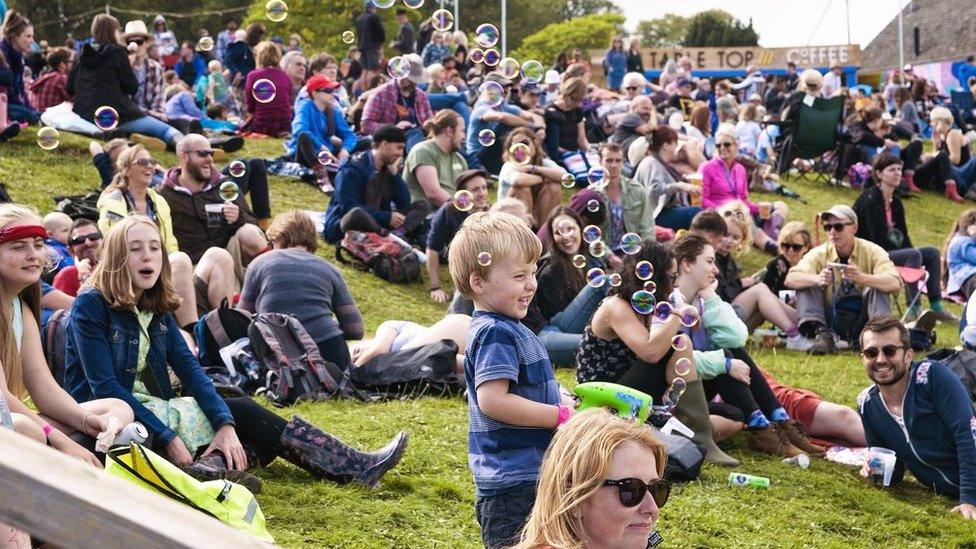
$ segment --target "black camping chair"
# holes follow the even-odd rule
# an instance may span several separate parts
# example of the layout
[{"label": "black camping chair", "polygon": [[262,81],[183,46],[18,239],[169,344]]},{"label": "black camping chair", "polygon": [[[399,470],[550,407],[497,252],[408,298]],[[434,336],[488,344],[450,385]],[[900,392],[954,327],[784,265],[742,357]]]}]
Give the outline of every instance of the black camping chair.
[{"label": "black camping chair", "polygon": [[805,159],[814,163],[810,172],[815,176],[814,181],[824,180],[828,183],[838,164],[843,165],[843,156],[845,151],[842,124],[844,109],[844,98],[839,96],[827,99],[817,97],[812,104],[799,103],[799,112],[793,131],[783,139],[778,152],[778,173],[783,174],[789,170],[794,159]]}]

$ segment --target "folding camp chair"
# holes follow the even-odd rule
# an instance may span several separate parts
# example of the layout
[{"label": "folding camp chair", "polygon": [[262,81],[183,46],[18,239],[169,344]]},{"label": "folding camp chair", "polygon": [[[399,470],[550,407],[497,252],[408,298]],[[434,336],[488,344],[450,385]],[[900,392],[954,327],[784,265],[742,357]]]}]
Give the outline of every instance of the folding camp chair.
[{"label": "folding camp chair", "polygon": [[796,158],[806,159],[814,162],[812,171],[815,175],[815,181],[824,180],[829,182],[838,162],[843,166],[843,135],[841,131],[844,111],[844,98],[839,96],[827,99],[817,97],[810,106],[804,102],[799,103],[799,113],[797,122],[791,133],[784,139],[778,154],[779,160],[778,172],[782,174],[787,172]]},{"label": "folding camp chair", "polygon": [[[900,320],[904,324],[910,312],[919,303],[922,294],[925,290],[925,285],[929,277],[929,273],[923,268],[902,267],[896,266],[896,269],[903,283],[905,290],[907,307],[902,311],[900,301],[896,298],[895,303],[901,315]],[[909,295],[908,289],[913,286],[917,287],[916,288],[915,296],[909,301],[908,297]]]}]

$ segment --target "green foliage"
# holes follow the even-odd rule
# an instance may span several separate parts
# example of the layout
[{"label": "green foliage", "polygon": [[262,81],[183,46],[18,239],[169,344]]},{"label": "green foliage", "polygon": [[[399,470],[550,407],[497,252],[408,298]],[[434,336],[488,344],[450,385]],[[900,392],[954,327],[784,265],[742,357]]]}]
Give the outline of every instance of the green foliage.
[{"label": "green foliage", "polygon": [[563,3],[562,16],[566,20],[593,14],[613,13],[622,14],[622,9],[612,0],[568,0]]},{"label": "green foliage", "polygon": [[688,23],[688,29],[682,44],[687,47],[742,46],[758,46],[758,33],[753,29],[751,19],[748,25],[744,25],[730,14],[722,10],[707,10],[692,16]]},{"label": "green foliage", "polygon": [[688,29],[690,18],[675,14],[668,13],[661,17],[649,20],[641,21],[637,24],[636,33],[640,39],[640,43],[643,47],[658,48],[676,47],[681,46]]},{"label": "green foliage", "polygon": [[513,53],[514,57],[521,60],[536,59],[546,64],[552,64],[561,52],[568,52],[578,45],[584,52],[590,49],[604,49],[608,47],[613,36],[621,33],[621,27],[625,19],[623,15],[610,13],[584,16],[567,21],[548,25],[525,39],[517,51]]}]

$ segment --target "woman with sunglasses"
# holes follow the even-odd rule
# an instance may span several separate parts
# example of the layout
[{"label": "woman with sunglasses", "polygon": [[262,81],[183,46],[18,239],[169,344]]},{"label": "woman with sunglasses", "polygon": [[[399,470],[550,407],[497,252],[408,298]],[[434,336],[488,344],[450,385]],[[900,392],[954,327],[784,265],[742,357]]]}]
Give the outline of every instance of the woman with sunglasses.
[{"label": "woman with sunglasses", "polygon": [[624,75],[628,72],[628,55],[624,49],[622,36],[618,35],[613,37],[611,45],[606,53],[602,63],[607,80],[607,85],[609,90],[616,92],[620,90]]},{"label": "woman with sunglasses", "polygon": [[737,160],[738,138],[734,128],[721,127],[716,133],[715,140],[717,156],[702,166],[702,208],[714,209],[731,200],[740,200],[746,204],[758,227],[752,231],[754,245],[759,249],[775,255],[778,251],[775,239],[788,214],[788,207],[783,201],[775,201],[762,208],[749,200],[749,187],[747,170],[744,165]]},{"label": "woman with sunglasses", "polygon": [[675,130],[665,125],[658,125],[646,138],[648,143],[647,156],[640,161],[634,173],[634,179],[644,184],[649,190],[649,201],[655,209],[661,207],[655,219],[655,224],[674,230],[688,229],[692,219],[702,208],[690,205],[690,195],[702,193],[702,188],[684,181],[684,177],[674,164],[678,159],[678,136]]},{"label": "woman with sunglasses", "polygon": [[604,409],[589,409],[575,415],[556,432],[542,462],[536,501],[516,549],[540,549],[547,548],[574,549],[608,547],[619,549],[643,549],[648,547],[649,538],[656,535],[655,526],[670,494],[670,482],[662,478],[667,458],[667,449],[648,426],[612,416]]},{"label": "woman with sunglasses", "polygon": [[[0,327],[0,360],[5,380],[5,399],[14,415],[14,424],[18,432],[42,441],[59,450],[97,467],[102,465],[93,454],[73,440],[74,435],[87,435],[93,437],[108,429],[109,418],[114,416],[121,427],[133,422],[133,411],[124,401],[113,398],[102,398],[79,405],[56,381],[43,355],[39,327],[40,276],[51,251],[43,244],[46,233],[37,214],[27,207],[17,204],[2,204],[0,208]],[[21,401],[29,396],[35,409],[30,408]]]},{"label": "woman with sunglasses", "polygon": [[[618,383],[650,394],[658,402],[675,378],[683,378],[686,389],[673,413],[695,433],[693,440],[706,449],[706,461],[725,466],[737,466],[738,461],[724,453],[714,442],[707,402],[701,381],[693,365],[692,346],[680,338],[673,344],[682,330],[681,317],[697,318],[698,311],[690,305],[681,304],[673,307],[675,314],[654,315],[654,303],[668,301],[677,267],[672,254],[665,246],[654,242],[644,241],[638,254],[627,256],[618,272],[621,278],[620,284],[607,289],[607,298],[601,302],[584,332],[578,349],[576,377],[579,383],[598,381]],[[596,285],[608,284],[606,274],[587,271],[588,284]]]},{"label": "woman with sunglasses", "polygon": [[[532,214],[536,226],[541,226],[553,208],[559,204],[562,195],[561,180],[567,172],[552,160],[545,156],[539,140],[534,131],[528,128],[521,127],[513,130],[506,137],[502,155],[503,164],[499,173],[498,200],[511,196],[520,199]],[[521,144],[528,147],[527,159],[520,156],[517,160],[512,152],[513,148]]]},{"label": "woman with sunglasses", "polygon": [[778,240],[780,253],[767,264],[761,281],[777,296],[780,296],[780,292],[787,289],[785,285],[785,278],[790,268],[798,263],[803,256],[810,248],[812,244],[812,236],[802,221],[789,221],[782,227]]},{"label": "woman with sunglasses", "polygon": [[[885,249],[894,264],[901,267],[924,268],[928,275],[926,286],[930,307],[937,319],[948,322],[958,322],[958,317],[943,307],[941,281],[941,257],[938,249],[931,247],[913,247],[908,231],[903,203],[896,192],[902,182],[903,161],[896,155],[886,151],[876,155],[872,168],[873,176],[877,184],[864,189],[853,205],[853,209],[859,221],[856,236],[874,243]],[[906,297],[910,303],[918,293],[917,285],[906,284]],[[916,303],[908,312],[911,317],[917,318],[920,314],[920,304]]]}]

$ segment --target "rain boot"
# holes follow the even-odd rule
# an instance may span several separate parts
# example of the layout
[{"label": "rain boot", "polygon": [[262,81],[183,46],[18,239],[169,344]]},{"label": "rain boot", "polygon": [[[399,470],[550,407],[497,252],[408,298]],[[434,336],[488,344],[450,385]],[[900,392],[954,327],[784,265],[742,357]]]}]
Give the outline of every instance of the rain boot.
[{"label": "rain boot", "polygon": [[[228,469],[222,452],[216,451],[208,455],[200,458],[182,470],[197,480],[204,481],[223,479],[243,485],[254,494],[259,494],[263,488],[261,479],[245,471]],[[258,463],[252,461],[252,454],[248,452],[248,467],[259,467]]]},{"label": "rain boot", "polygon": [[955,202],[960,203],[966,202],[964,198],[958,194],[957,183],[953,180],[946,180],[944,193],[947,198]]},{"label": "rain boot", "polygon": [[296,415],[286,426],[279,441],[278,455],[290,462],[310,472],[314,475],[341,483],[357,481],[371,488],[375,487],[383,475],[397,464],[402,457],[408,441],[408,433],[400,432],[385,448],[373,453],[360,452],[343,443],[336,438],[302,419]]},{"label": "rain boot", "polygon": [[709,462],[728,467],[735,467],[739,465],[738,461],[725,453],[717,446],[712,437],[712,429],[709,417],[708,406],[701,380],[687,381],[685,392],[682,396],[674,412],[675,417],[695,432],[692,440],[698,445],[706,449],[705,459]]}]

